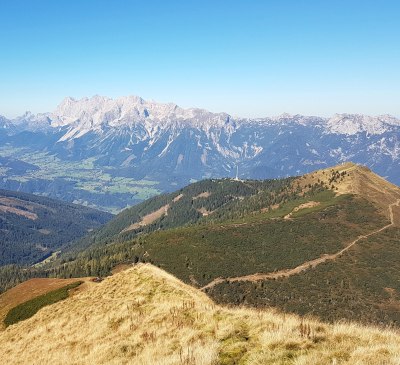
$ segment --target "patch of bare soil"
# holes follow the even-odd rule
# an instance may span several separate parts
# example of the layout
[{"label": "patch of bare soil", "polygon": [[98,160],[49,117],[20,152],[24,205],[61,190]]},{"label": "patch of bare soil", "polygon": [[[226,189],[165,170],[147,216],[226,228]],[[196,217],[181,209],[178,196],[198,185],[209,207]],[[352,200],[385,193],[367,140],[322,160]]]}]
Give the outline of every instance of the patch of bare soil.
[{"label": "patch of bare soil", "polygon": [[204,216],[207,216],[213,213],[215,211],[209,211],[205,208],[203,207],[199,209],[196,210]]},{"label": "patch of bare soil", "polygon": [[291,212],[285,216],[284,215],[284,219],[290,219],[293,213],[303,209],[311,208],[316,206],[320,205],[320,202],[310,201],[309,202],[301,204],[293,209],[292,212]]},{"label": "patch of bare soil", "polygon": [[39,218],[38,217],[35,213],[20,209],[13,207],[2,205],[0,205],[0,211],[3,212],[8,213],[12,213],[21,216],[23,216],[31,220],[35,220]]},{"label": "patch of bare soil", "polygon": [[[168,214],[168,211],[170,207],[170,204],[166,204],[157,210],[144,216],[140,222],[137,222],[132,224],[123,230],[122,229],[121,233],[136,229],[150,224],[152,223],[163,216]],[[173,203],[174,203],[180,200],[183,196],[183,194],[180,194],[173,199]]]},{"label": "patch of bare soil", "polygon": [[180,200],[183,196],[183,194],[180,194],[174,198],[173,201],[174,203]]},{"label": "patch of bare soil", "polygon": [[136,229],[147,225],[162,217],[163,215],[167,215],[168,210],[170,206],[169,204],[163,206],[157,210],[143,217],[141,221],[132,224],[123,230],[122,229],[121,233]]}]

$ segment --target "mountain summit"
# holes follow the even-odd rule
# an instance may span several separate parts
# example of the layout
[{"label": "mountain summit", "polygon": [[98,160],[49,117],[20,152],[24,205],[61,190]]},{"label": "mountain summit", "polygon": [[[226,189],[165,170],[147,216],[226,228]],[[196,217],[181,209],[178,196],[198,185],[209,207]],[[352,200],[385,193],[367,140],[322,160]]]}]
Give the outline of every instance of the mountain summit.
[{"label": "mountain summit", "polygon": [[[242,124],[273,124],[277,122],[281,124],[292,122],[299,124],[311,124],[317,120],[321,127],[332,133],[352,135],[362,132],[370,134],[381,134],[395,127],[400,126],[400,120],[390,115],[385,115],[373,117],[359,114],[336,114],[330,118],[310,117],[299,115],[292,115],[285,113],[275,117],[253,118],[235,118],[226,113],[214,113],[204,109],[194,108],[184,109],[173,103],[160,103],[153,101],[147,101],[138,96],[127,96],[114,99],[103,96],[96,95],[90,98],[75,99],[67,96],[52,113],[39,114],[36,116],[28,112],[12,121],[18,125],[35,121],[38,126],[42,124],[47,125],[50,119],[52,127],[73,126],[81,131],[100,130],[102,125],[117,128],[123,126],[129,126],[146,121],[166,125],[182,122],[188,125],[205,129],[212,127],[221,127],[232,122]],[[85,133],[70,134],[69,138],[77,138]]]}]

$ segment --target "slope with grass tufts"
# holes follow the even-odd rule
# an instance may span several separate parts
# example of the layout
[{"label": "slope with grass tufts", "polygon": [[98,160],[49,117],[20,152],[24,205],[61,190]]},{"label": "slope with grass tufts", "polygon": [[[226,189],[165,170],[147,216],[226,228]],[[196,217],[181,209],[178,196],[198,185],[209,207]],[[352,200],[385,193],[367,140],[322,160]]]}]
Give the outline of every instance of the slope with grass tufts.
[{"label": "slope with grass tufts", "polygon": [[22,364],[134,364],[138,365],[151,364],[196,364],[200,365],[211,364],[335,364],[363,365],[382,364],[397,364],[400,357],[400,334],[393,330],[383,330],[346,323],[330,325],[311,319],[302,318],[292,315],[284,315],[272,310],[230,309],[216,305],[206,295],[154,266],[142,264],[116,274],[100,283],[63,301],[44,308],[30,319],[11,326],[0,334],[0,345],[3,363]]},{"label": "slope with grass tufts", "polygon": [[[4,330],[4,324],[3,322],[7,314],[10,310],[22,304],[53,291],[58,290],[69,285],[76,283],[82,279],[70,278],[72,279],[44,278],[33,278],[22,283],[0,295],[0,330]],[[90,278],[83,278],[85,282],[84,287],[90,285]]]}]

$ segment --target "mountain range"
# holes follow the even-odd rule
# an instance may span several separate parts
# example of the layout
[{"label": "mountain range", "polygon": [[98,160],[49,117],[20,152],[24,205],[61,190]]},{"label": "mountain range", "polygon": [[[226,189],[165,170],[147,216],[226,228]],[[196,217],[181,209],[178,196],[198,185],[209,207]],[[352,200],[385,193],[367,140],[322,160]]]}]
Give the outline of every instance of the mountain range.
[{"label": "mountain range", "polygon": [[[284,114],[277,117],[252,119],[238,118],[225,113],[214,113],[201,109],[185,109],[171,103],[163,104],[133,96],[115,99],[99,96],[77,100],[66,97],[52,113],[33,114],[28,112],[20,117],[10,120],[0,116],[0,177],[0,187],[8,189],[46,195],[115,212],[161,192],[173,191],[194,181],[206,178],[234,177],[258,179],[286,177],[301,174],[347,161],[364,164],[393,183],[400,184],[400,120],[390,115],[373,117],[354,114],[337,114],[330,118]],[[21,162],[25,168],[21,172]]]}]

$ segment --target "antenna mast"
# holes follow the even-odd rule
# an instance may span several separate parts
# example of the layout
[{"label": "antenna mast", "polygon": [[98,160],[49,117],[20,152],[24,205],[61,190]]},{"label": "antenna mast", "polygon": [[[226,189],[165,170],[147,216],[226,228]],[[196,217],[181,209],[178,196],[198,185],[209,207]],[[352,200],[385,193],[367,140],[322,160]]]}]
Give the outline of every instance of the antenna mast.
[{"label": "antenna mast", "polygon": [[238,181],[239,180],[238,173],[238,165],[236,165],[236,175],[235,180]]}]

